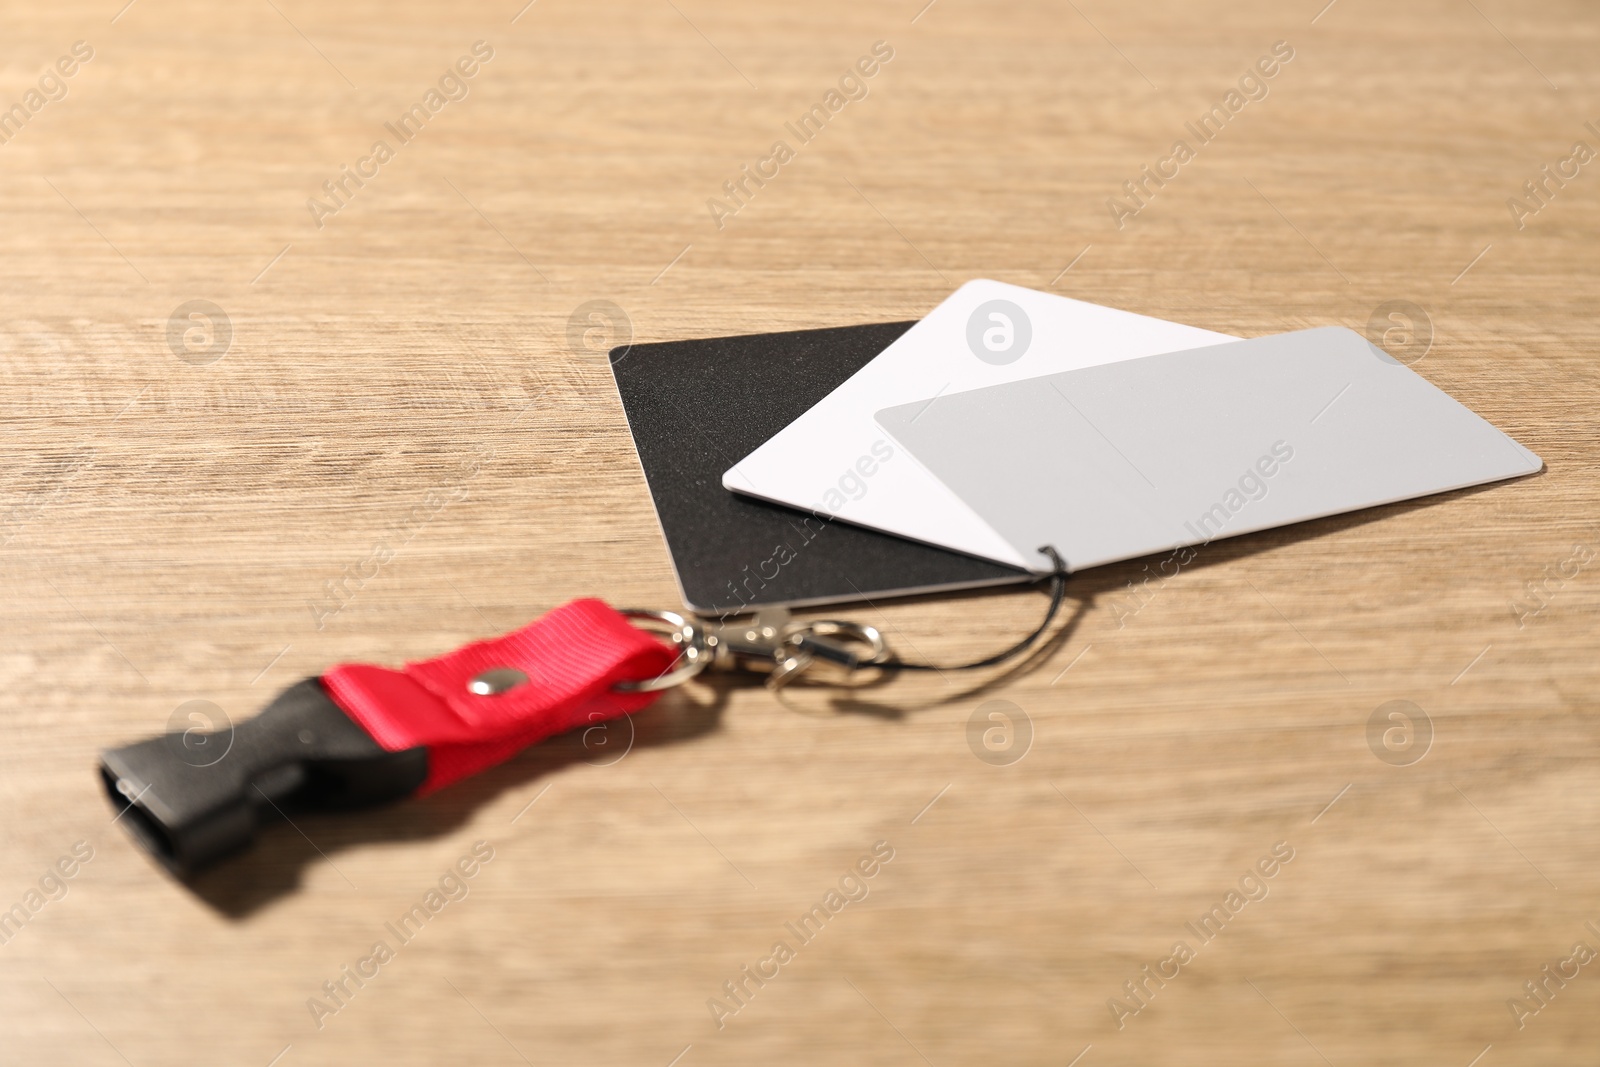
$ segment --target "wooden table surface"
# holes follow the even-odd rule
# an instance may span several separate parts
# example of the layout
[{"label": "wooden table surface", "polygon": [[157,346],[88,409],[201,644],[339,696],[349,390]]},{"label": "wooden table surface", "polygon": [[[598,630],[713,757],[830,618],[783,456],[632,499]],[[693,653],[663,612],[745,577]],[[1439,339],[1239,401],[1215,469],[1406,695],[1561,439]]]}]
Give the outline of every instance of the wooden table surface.
[{"label": "wooden table surface", "polygon": [[[1600,493],[1594,312],[1600,243],[1600,12],[1580,0],[1010,2],[720,3],[705,0],[474,0],[453,4],[71,0],[3,6],[0,226],[0,531],[5,645],[0,656],[0,908],[22,907],[0,946],[0,1062],[23,1064],[962,1064],[1539,1064],[1600,1062],[1600,726]],[[605,749],[562,738],[454,789],[365,816],[314,815],[267,830],[250,856],[186,887],[162,875],[109,818],[95,755],[209,707],[244,718],[281,687],[342,660],[400,663],[511,628],[576,595],[672,608],[678,593],[603,354],[609,344],[917,318],[970,277],[998,279],[1244,336],[1378,319],[1415,369],[1544,457],[1545,473],[1517,482],[1216,544],[1174,578],[1145,582],[1144,560],[1076,577],[1071,622],[1041,659],[1006,677],[907,677],[854,694],[703,685],[669,695]],[[1032,625],[1042,598],[1016,591],[852,608],[929,658],[973,655]],[[892,54],[809,144],[785,131],[879,43]],[[719,221],[706,203],[783,140],[795,151],[776,176]],[[1184,139],[1194,153],[1141,207],[1123,192]],[[446,904],[405,944],[387,929],[444,879]],[[788,928],[842,883],[853,897],[810,942]],[[997,699],[1010,702],[1010,749],[969,742]],[[1232,90],[1239,107],[1209,144],[1187,129]],[[599,299],[622,310],[586,332],[574,311]],[[445,877],[481,841],[474,878]],[[327,585],[355,572],[355,593],[332,602]],[[388,128],[420,102],[421,132]]]}]

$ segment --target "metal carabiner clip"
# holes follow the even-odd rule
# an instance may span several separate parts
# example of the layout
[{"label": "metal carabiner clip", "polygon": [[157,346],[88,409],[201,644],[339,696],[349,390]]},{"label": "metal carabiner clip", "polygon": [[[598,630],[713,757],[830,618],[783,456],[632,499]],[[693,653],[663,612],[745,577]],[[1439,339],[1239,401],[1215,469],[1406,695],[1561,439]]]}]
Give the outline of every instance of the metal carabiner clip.
[{"label": "metal carabiner clip", "polygon": [[[878,628],[842,620],[795,621],[785,608],[764,609],[749,620],[709,625],[698,617],[666,611],[619,609],[625,617],[645,624],[643,628],[669,637],[680,652],[673,668],[655,678],[617,684],[616,689],[633,692],[653,692],[680,685],[709,668],[766,675],[766,686],[776,690],[819,664],[848,675],[856,671],[886,664],[891,658],[887,643]],[[864,653],[853,650],[852,644],[865,645]]]}]

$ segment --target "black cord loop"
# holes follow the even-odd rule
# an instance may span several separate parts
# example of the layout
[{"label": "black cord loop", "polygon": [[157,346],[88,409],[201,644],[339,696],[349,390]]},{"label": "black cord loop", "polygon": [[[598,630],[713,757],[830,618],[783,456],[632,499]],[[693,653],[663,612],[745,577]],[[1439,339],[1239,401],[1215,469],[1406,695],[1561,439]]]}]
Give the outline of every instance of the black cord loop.
[{"label": "black cord loop", "polygon": [[930,663],[908,662],[896,657],[875,666],[886,671],[905,670],[958,671],[980,669],[999,665],[1028,650],[1048,628],[1057,615],[1064,599],[1066,582],[1069,575],[1066,563],[1052,545],[1044,545],[1037,550],[1051,559],[1055,569],[1047,576],[1051,584],[1050,602],[1043,620],[1032,632],[1015,644],[991,656],[969,663],[947,666],[942,666]]}]

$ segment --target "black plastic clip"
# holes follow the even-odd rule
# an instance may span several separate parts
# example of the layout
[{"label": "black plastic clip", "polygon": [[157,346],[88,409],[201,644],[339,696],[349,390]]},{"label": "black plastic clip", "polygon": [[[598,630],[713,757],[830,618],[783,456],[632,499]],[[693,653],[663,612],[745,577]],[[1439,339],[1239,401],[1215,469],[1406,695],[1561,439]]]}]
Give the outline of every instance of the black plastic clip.
[{"label": "black plastic clip", "polygon": [[357,807],[400,798],[414,792],[428,776],[426,748],[387,752],[328,697],[318,679],[310,677],[286,689],[255,717],[207,736],[206,756],[198,758],[184,733],[172,733],[102,753],[101,774],[110,799],[136,838],[172,871],[186,876],[250,844],[263,818],[293,810]]}]

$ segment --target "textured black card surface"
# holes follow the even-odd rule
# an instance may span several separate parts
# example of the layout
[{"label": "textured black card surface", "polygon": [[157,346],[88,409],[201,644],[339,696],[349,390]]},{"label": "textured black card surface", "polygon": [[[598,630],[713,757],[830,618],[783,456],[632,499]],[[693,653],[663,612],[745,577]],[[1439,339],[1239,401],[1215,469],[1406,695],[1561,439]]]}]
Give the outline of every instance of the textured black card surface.
[{"label": "textured black card surface", "polygon": [[914,324],[905,322],[639,345],[611,351],[611,366],[687,607],[699,613],[719,616],[764,606],[817,604],[1016,583],[1030,576],[1004,566],[735,494],[722,487],[722,473],[827,395]]}]

